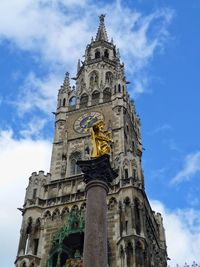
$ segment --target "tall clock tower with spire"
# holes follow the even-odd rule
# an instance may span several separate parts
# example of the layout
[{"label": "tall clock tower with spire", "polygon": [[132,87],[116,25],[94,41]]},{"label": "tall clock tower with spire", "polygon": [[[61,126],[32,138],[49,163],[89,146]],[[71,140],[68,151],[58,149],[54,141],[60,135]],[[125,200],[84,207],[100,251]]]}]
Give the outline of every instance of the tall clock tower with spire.
[{"label": "tall clock tower with spire", "polygon": [[107,128],[111,133],[113,141],[112,152],[110,158],[112,167],[118,172],[118,176],[113,183],[107,198],[108,212],[108,267],[167,267],[167,256],[165,234],[161,214],[156,213],[152,210],[145,192],[143,171],[141,166],[142,150],[140,127],[140,120],[136,112],[133,101],[129,98],[124,68],[124,64],[121,63],[119,52],[112,40],[108,39],[104,21],[105,16],[101,15],[96,37],[86,46],[84,62],[78,61],[76,78],[76,86],[70,86],[70,74],[66,73],[63,84],[58,91],[57,108],[55,114],[55,131],[50,168],[50,173],[45,174],[43,171],[35,172],[30,176],[25,198],[18,251],[15,263],[16,267],[55,267],[82,266],[83,256],[86,199],[82,173],[76,163],[79,159],[86,160],[90,158],[91,149],[90,136],[90,129],[97,120],[104,119]]}]

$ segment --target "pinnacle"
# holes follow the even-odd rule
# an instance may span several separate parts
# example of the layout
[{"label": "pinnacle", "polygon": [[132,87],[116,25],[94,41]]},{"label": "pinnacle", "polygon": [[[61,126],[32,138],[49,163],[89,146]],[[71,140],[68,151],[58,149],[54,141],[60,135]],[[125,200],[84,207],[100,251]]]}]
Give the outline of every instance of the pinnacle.
[{"label": "pinnacle", "polygon": [[70,81],[69,76],[69,72],[66,72],[64,81],[63,85],[68,88],[70,87]]},{"label": "pinnacle", "polygon": [[108,43],[108,38],[104,22],[105,14],[101,14],[99,17],[99,25],[98,30],[97,32],[95,41],[107,41]]}]

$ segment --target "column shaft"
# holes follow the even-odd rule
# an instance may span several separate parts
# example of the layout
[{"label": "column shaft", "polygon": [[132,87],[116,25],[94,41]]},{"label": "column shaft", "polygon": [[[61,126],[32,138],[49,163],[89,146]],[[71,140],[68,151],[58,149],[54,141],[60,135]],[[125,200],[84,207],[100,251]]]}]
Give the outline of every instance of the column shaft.
[{"label": "column shaft", "polygon": [[87,196],[86,205],[86,218],[84,246],[84,256],[83,254],[84,262],[84,267],[106,267],[108,262],[107,257],[107,204],[106,200],[108,189],[108,185],[104,182],[99,180],[95,180],[88,183],[86,187]]}]

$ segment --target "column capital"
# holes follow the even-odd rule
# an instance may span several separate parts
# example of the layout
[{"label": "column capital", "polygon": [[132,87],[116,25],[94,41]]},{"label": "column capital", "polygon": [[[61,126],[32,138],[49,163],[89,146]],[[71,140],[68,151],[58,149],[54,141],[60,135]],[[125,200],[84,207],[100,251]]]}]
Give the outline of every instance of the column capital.
[{"label": "column capital", "polygon": [[117,172],[112,169],[110,164],[109,157],[110,159],[109,155],[103,155],[103,156],[89,160],[82,161],[77,161],[77,165],[81,168],[81,170],[84,174],[84,182],[87,184],[92,181],[102,181],[108,185],[109,187],[112,182],[118,175]]}]

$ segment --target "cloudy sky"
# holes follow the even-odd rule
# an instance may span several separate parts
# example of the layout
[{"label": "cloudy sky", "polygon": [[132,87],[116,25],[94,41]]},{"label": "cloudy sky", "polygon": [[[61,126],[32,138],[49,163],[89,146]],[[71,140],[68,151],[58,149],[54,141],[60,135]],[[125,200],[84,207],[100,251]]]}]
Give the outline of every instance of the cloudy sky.
[{"label": "cloudy sky", "polygon": [[106,13],[106,25],[109,38],[113,37],[115,43],[120,50],[121,58],[125,64],[127,78],[130,82],[129,91],[134,100],[142,122],[142,133],[144,150],[143,157],[143,165],[147,195],[150,199],[153,208],[163,214],[171,267],[175,267],[177,262],[182,267],[186,261],[191,264],[194,260],[200,264],[200,188],[199,184],[200,168],[200,103],[200,83],[199,79],[200,61],[200,0],[129,0],[103,1],[99,0],[97,4],[89,0],[0,0],[0,174],[0,211],[1,215],[0,226],[0,265],[4,267],[13,266],[17,251],[21,217],[18,207],[22,207],[26,187],[31,173],[40,170],[49,171],[51,148],[53,133],[53,118],[52,111],[55,111],[57,92],[63,81],[65,72],[69,71],[72,77],[75,75],[77,60],[82,58],[86,45],[96,33],[99,14]]}]

